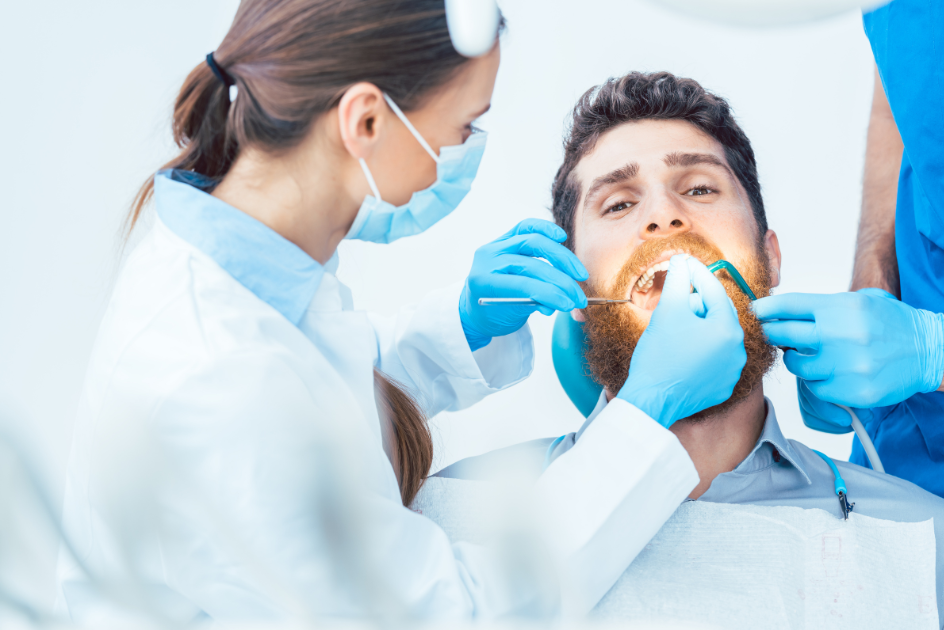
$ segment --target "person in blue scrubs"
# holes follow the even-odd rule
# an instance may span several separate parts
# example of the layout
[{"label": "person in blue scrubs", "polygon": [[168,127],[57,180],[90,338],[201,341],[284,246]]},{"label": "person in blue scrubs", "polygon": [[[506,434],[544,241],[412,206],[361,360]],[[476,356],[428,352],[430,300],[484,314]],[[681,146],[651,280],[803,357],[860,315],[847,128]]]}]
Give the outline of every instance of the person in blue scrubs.
[{"label": "person in blue scrubs", "polygon": [[[862,221],[860,226],[852,293],[827,296],[788,294],[762,299],[755,306],[772,343],[787,348],[783,361],[797,377],[803,421],[812,428],[837,433],[849,431],[850,415],[832,403],[854,407],[875,444],[887,471],[944,497],[944,392],[940,392],[944,375],[944,295],[944,3],[925,0],[896,0],[863,16],[876,63],[878,83],[869,134]],[[864,466],[870,465],[856,437],[850,460]],[[893,190],[897,174],[897,199],[883,190]]]}]

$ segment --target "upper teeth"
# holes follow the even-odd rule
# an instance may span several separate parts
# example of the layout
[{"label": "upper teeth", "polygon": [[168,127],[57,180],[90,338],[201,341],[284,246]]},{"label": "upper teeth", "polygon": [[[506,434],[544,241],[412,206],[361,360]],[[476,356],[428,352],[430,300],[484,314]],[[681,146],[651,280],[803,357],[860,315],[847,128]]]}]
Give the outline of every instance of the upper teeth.
[{"label": "upper teeth", "polygon": [[663,271],[667,271],[669,267],[669,261],[664,261],[653,265],[644,272],[637,281],[635,287],[638,292],[645,293],[650,289],[651,289],[654,283],[655,273]]}]

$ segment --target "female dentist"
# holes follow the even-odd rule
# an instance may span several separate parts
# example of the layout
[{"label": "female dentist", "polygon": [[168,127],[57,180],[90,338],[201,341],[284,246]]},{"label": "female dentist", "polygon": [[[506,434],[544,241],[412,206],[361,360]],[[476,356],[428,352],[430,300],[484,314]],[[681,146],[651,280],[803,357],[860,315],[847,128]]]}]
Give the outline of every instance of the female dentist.
[{"label": "female dentist", "polygon": [[[121,271],[93,352],[75,430],[62,518],[75,554],[61,555],[58,602],[76,622],[98,624],[121,618],[106,589],[134,575],[151,610],[173,621],[278,619],[298,615],[351,616],[370,612],[369,593],[385,593],[386,608],[414,617],[492,617],[532,607],[536,585],[507,579],[500,559],[484,548],[451,544],[437,525],[404,507],[418,487],[407,470],[429,473],[429,450],[421,437],[403,442],[401,418],[384,427],[375,396],[375,369],[389,409],[398,410],[396,380],[414,393],[426,415],[465,407],[528,376],[534,355],[527,316],[585,306],[583,265],[560,244],[565,233],[546,221],[528,220],[477,252],[465,285],[437,293],[390,319],[352,310],[349,294],[335,277],[337,244],[345,237],[385,243],[423,231],[455,208],[472,185],[486,138],[472,124],[488,108],[499,62],[497,38],[490,52],[474,60],[460,56],[451,44],[442,0],[243,0],[225,40],[187,76],[176,103],[172,129],[182,152],[146,183],[129,218],[132,228],[152,193],[158,216]],[[593,607],[699,480],[689,457],[666,427],[729,396],[744,364],[743,336],[734,310],[716,279],[699,263],[677,257],[623,390],[575,449],[547,470],[534,491],[541,536],[552,553],[561,610],[578,614]],[[479,307],[481,296],[535,298],[537,306]],[[343,486],[348,493],[329,510],[313,508],[315,499]],[[161,463],[153,485],[134,485],[148,477],[145,459]],[[115,484],[129,486],[132,502],[115,504]],[[138,453],[117,470],[109,462],[117,451]],[[344,459],[343,476],[331,476],[330,459]],[[133,450],[129,430],[148,437],[143,447]],[[354,529],[367,548],[344,548]],[[355,503],[356,519],[340,518]]]}]

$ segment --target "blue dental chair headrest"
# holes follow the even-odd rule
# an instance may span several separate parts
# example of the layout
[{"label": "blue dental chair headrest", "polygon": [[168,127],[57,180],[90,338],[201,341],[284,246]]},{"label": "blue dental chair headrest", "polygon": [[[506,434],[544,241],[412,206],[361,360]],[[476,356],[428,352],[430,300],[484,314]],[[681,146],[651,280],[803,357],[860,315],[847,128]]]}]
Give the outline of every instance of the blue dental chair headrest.
[{"label": "blue dental chair headrest", "polygon": [[582,414],[586,417],[594,410],[603,387],[590,378],[590,370],[585,358],[586,337],[583,328],[583,324],[574,320],[568,312],[557,312],[552,337],[552,356],[556,374],[567,395]]}]

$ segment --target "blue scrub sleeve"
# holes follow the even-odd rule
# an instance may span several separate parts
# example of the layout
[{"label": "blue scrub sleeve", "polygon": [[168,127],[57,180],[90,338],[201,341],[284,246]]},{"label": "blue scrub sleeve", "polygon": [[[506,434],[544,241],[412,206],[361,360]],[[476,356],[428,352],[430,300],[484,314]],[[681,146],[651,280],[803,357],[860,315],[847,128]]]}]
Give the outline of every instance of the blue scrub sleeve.
[{"label": "blue scrub sleeve", "polygon": [[[864,27],[870,41],[880,77],[904,145],[897,202],[895,235],[902,301],[914,307],[944,314],[944,104],[944,3],[937,0],[894,0],[864,16]],[[867,427],[888,472],[908,480],[940,496],[944,496],[944,393],[933,392],[913,396],[900,404],[882,410],[881,421],[872,420]],[[850,461],[868,466],[864,451],[856,438]]]},{"label": "blue scrub sleeve", "polygon": [[944,246],[944,104],[944,3],[936,0],[896,0],[863,16],[864,23],[888,100],[904,144],[916,187],[916,213],[918,231],[939,246]]}]

